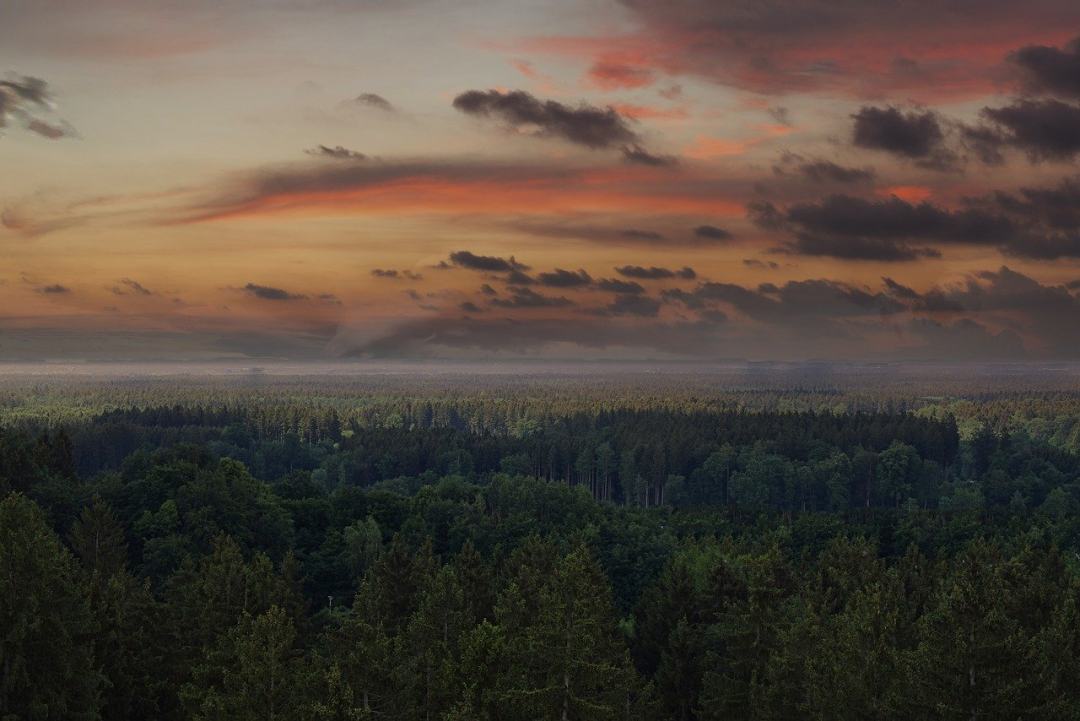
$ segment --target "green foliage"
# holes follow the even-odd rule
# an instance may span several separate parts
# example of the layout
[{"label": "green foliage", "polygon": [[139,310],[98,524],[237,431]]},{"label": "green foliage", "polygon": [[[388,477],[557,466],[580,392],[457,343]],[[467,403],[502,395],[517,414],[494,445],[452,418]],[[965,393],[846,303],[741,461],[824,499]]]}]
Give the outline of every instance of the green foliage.
[{"label": "green foliage", "polygon": [[178,396],[176,404],[124,404],[143,391],[102,390],[65,414],[44,402],[65,428],[35,426],[28,408],[17,429],[0,429],[0,702],[0,718],[436,720],[597,719],[1073,719],[1080,713],[1074,689],[1080,684],[1080,458],[1067,398],[1043,397],[1043,407],[1018,399],[986,399],[987,423],[959,400],[773,391],[715,396],[572,395],[547,384],[545,395],[352,395],[298,384],[292,397],[225,387],[218,396]]},{"label": "green foliage", "polygon": [[86,585],[71,554],[48,526],[41,510],[34,502],[17,493],[0,500],[0,718],[6,720],[97,719],[100,705],[99,693],[105,682],[93,661],[93,621]]}]

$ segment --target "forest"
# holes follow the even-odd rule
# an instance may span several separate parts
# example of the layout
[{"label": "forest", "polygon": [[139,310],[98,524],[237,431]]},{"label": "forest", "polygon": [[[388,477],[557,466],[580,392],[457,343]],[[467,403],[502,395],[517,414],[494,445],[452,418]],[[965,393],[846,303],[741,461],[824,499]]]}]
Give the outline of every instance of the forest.
[{"label": "forest", "polygon": [[886,382],[875,372],[844,378],[829,374],[724,377],[616,373],[602,382],[557,372],[515,377],[403,375],[360,378],[246,375],[236,378],[0,377],[0,719],[384,719],[404,720],[803,719],[1080,719],[1080,397],[1071,378],[996,379],[964,374]]}]

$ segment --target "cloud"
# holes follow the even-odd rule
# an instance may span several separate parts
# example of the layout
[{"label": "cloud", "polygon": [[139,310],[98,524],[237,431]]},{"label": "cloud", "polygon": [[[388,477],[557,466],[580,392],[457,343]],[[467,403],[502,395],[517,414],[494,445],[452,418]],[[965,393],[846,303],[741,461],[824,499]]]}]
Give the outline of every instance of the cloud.
[{"label": "cloud", "polygon": [[737,212],[737,184],[733,181],[684,178],[685,185],[664,174],[620,168],[588,166],[568,159],[514,162],[470,158],[414,159],[391,160],[371,158],[365,162],[307,163],[259,168],[229,177],[197,193],[183,195],[183,205],[160,204],[156,211],[162,224],[176,225],[275,214],[307,214],[316,210],[363,214],[397,214],[408,211],[501,216],[506,221],[513,214],[561,217],[581,212],[623,214],[630,208],[637,214]]},{"label": "cloud", "polygon": [[503,308],[555,308],[573,306],[574,302],[562,296],[553,297],[540,294],[528,288],[520,287],[511,287],[509,291],[511,295],[510,298],[494,298],[488,302],[493,306]]},{"label": "cloud", "polygon": [[291,293],[285,290],[279,288],[251,283],[247,283],[242,290],[254,297],[260,299],[274,301],[294,301],[307,299],[306,295]]},{"label": "cloud", "polygon": [[639,139],[624,118],[611,108],[601,108],[584,103],[574,108],[552,100],[543,101],[524,91],[470,90],[457,96],[453,102],[455,108],[469,115],[496,118],[516,130],[548,137],[556,137],[593,149],[611,148],[637,143]]},{"label": "cloud", "polygon": [[125,278],[118,281],[119,285],[112,287],[112,292],[117,295],[127,295],[150,296],[155,295],[152,291],[148,289],[139,282],[129,278]]},{"label": "cloud", "polygon": [[621,151],[626,162],[631,163],[654,167],[671,167],[678,164],[678,160],[675,156],[669,155],[660,155],[651,153],[639,144],[633,144],[621,147]]},{"label": "cloud", "polygon": [[378,278],[399,280],[400,279],[417,281],[423,279],[422,275],[409,270],[385,269],[378,268],[371,270],[371,275]]},{"label": "cloud", "polygon": [[818,184],[830,183],[843,184],[859,184],[872,182],[876,176],[875,170],[868,167],[859,168],[844,166],[831,161],[819,159],[808,160],[797,154],[786,151],[782,156],[779,164],[773,167],[774,173],[781,176],[791,172],[802,176],[805,180]]},{"label": "cloud", "polygon": [[504,272],[528,270],[528,266],[518,263],[512,255],[508,260],[500,257],[478,255],[468,251],[455,251],[449,255],[450,262],[456,266],[473,270],[492,272]]},{"label": "cloud", "polygon": [[604,90],[636,89],[649,86],[655,82],[655,75],[650,69],[638,66],[610,62],[598,61],[592,65],[588,72],[588,78],[592,84]]},{"label": "cloud", "polygon": [[724,303],[753,319],[770,323],[787,325],[804,323],[806,319],[815,317],[827,319],[888,316],[905,310],[906,306],[884,293],[872,293],[843,282],[823,279],[811,279],[798,281],[789,281],[782,285],[765,284],[754,290],[739,285],[722,282],[703,282],[691,291],[672,289],[662,292],[664,300],[681,303],[691,309],[704,309],[715,303]]},{"label": "cloud", "polygon": [[605,314],[618,315],[626,315],[642,317],[657,317],[661,304],[659,300],[647,296],[636,294],[622,294],[604,308]]},{"label": "cloud", "polygon": [[591,277],[585,270],[571,271],[557,268],[552,272],[542,272],[537,275],[537,280],[540,284],[548,287],[565,288],[577,288],[589,286],[593,282]]},{"label": "cloud", "polygon": [[73,128],[67,123],[62,121],[58,124],[52,124],[37,118],[32,118],[26,124],[26,129],[43,137],[52,140],[59,139],[65,137],[74,137],[77,135]]},{"label": "cloud", "polygon": [[[582,348],[655,348],[686,356],[715,355],[733,343],[749,354],[765,357],[870,356],[880,352],[889,357],[934,358],[1014,358],[1032,352],[1068,358],[1080,350],[1080,302],[1066,285],[1047,285],[1004,265],[996,270],[975,271],[959,281],[921,291],[887,276],[877,289],[822,277],[751,286],[706,280],[691,288],[667,288],[657,300],[642,292],[618,293],[610,302],[579,307],[575,316],[541,319],[510,316],[466,324],[460,316],[406,322],[389,333],[359,345],[362,353],[417,353],[421,347],[493,350],[518,350],[568,344]],[[573,301],[516,287],[508,297],[489,300],[489,306],[505,311],[571,308]],[[683,322],[649,321],[660,316],[664,302],[682,307],[674,310]],[[607,318],[610,326],[582,320],[581,315]],[[456,310],[476,314],[478,306],[457,305]],[[591,286],[600,290],[602,280]]]},{"label": "cloud", "polygon": [[891,0],[862,0],[858,2],[807,2],[803,0],[777,0],[765,3],[731,2],[620,0],[638,22],[637,31],[604,37],[539,39],[531,49],[586,56],[596,62],[612,56],[654,72],[659,82],[665,76],[690,76],[759,93],[821,92],[858,97],[922,95],[921,99],[963,97],[991,91],[1001,58],[1020,36],[1032,41],[1057,40],[1063,29],[1080,25],[1080,9],[1066,0],[1035,0],[1022,6],[1011,0],[959,0],[947,3],[926,0],[898,3]]},{"label": "cloud", "polygon": [[1033,162],[1048,160],[1073,160],[1080,151],[1080,108],[1054,99],[1038,100],[1020,99],[1005,107],[983,109],[982,115],[994,128],[996,132],[990,132],[984,127],[969,131],[969,136],[980,141],[979,146],[986,157],[993,159],[995,148],[999,146],[1013,147],[1024,151]]},{"label": "cloud", "polygon": [[313,148],[307,149],[304,152],[309,155],[337,160],[365,160],[369,157],[362,153],[344,147],[339,145],[332,147],[322,145],[318,145]]},{"label": "cloud", "polygon": [[743,259],[742,263],[746,267],[756,269],[765,269],[774,270],[779,268],[779,264],[773,261],[764,261],[757,259]]},{"label": "cloud", "polygon": [[391,113],[396,112],[395,106],[382,96],[374,93],[367,92],[359,95],[351,101],[355,104],[379,110],[384,112]]},{"label": "cloud", "polygon": [[11,80],[0,81],[0,91],[5,97],[9,109],[23,103],[28,103],[46,109],[51,108],[52,98],[47,82],[39,78],[25,76]]},{"label": "cloud", "polygon": [[882,280],[886,287],[889,293],[895,297],[905,300],[915,300],[919,298],[919,294],[911,288],[896,281],[889,277],[883,277]]},{"label": "cloud", "polygon": [[485,312],[484,310],[471,301],[464,301],[458,306],[461,311],[468,313],[481,313]]},{"label": "cloud", "polygon": [[645,267],[634,265],[625,265],[627,266],[616,267],[615,271],[625,277],[649,280],[678,278],[687,279],[692,279],[696,277],[695,271],[689,267],[685,267],[679,270],[673,270],[666,268],[653,266],[649,267]]},{"label": "cloud", "polygon": [[528,286],[536,283],[535,279],[520,270],[513,270],[505,276],[505,280],[509,285]]},{"label": "cloud", "polygon": [[665,236],[661,233],[653,231],[638,229],[625,229],[620,232],[622,237],[629,240],[640,241],[653,241],[657,242],[665,240]]},{"label": "cloud", "polygon": [[[626,246],[630,244],[638,244],[653,248],[667,247],[674,248],[697,248],[714,245],[718,246],[727,244],[731,237],[723,234],[723,229],[712,226],[700,233],[685,230],[686,222],[683,213],[659,210],[641,218],[643,222],[664,222],[663,230],[637,227],[619,227],[619,223],[627,223],[626,215],[635,211],[634,201],[629,199],[625,210],[621,213],[602,214],[570,213],[564,215],[522,216],[495,224],[500,228],[544,238],[565,239],[579,239],[602,245]],[[737,203],[730,210],[732,216],[736,216],[743,206]],[[695,216],[701,214],[695,209],[691,209]],[[706,212],[715,212],[715,209],[701,209]],[[691,193],[700,191],[696,189],[687,189]]]},{"label": "cloud", "polygon": [[44,294],[54,295],[69,294],[72,292],[70,288],[60,284],[53,284],[36,288],[37,292]]},{"label": "cloud", "polygon": [[47,82],[39,78],[27,76],[16,76],[8,80],[0,80],[0,129],[7,127],[12,120],[18,120],[27,130],[45,138],[53,140],[77,135],[74,129],[64,121],[48,122],[37,115],[41,112],[50,112],[53,108],[53,99]]},{"label": "cloud", "polygon": [[976,321],[964,318],[950,324],[926,318],[913,318],[907,326],[909,332],[924,341],[924,345],[918,350],[918,354],[927,357],[942,357],[962,360],[1019,359],[1027,356],[1022,337],[1008,328],[996,333]]},{"label": "cloud", "polygon": [[583,351],[628,350],[645,351],[660,357],[689,357],[713,355],[722,347],[723,318],[716,317],[687,322],[644,321],[640,319],[607,318],[603,320],[585,317],[552,319],[473,318],[467,317],[424,319],[406,322],[381,335],[352,343],[345,353],[356,356],[397,357],[469,353],[537,354],[546,352],[560,356],[570,351],[575,358],[580,358]]},{"label": "cloud", "polygon": [[804,255],[883,261],[909,261],[921,257],[937,257],[940,253],[932,248],[911,245],[916,242],[932,242],[941,244],[1008,245],[1017,237],[1017,226],[1005,215],[977,208],[950,211],[925,202],[913,204],[894,196],[887,199],[872,200],[846,195],[831,195],[816,203],[798,203],[781,212],[770,204],[759,204],[747,207],[751,218],[765,229],[785,228],[796,237],[783,248],[787,252]]},{"label": "cloud", "polygon": [[341,300],[333,293],[321,293],[316,296],[316,299],[320,302],[326,304],[339,306],[343,305]]},{"label": "cloud", "polygon": [[903,111],[895,107],[879,108],[865,105],[854,115],[853,142],[857,147],[884,151],[897,156],[915,161],[921,166],[938,170],[952,168],[957,162],[957,156],[945,146],[945,136],[938,115],[932,111]]},{"label": "cloud", "polygon": [[912,203],[895,196],[885,199],[868,199],[846,195],[831,195],[817,202],[795,204],[781,210],[769,203],[757,202],[748,205],[748,217],[765,230],[786,231],[792,238],[776,249],[786,253],[856,260],[903,261],[940,257],[940,246],[961,245],[991,247],[1008,256],[1038,260],[1055,260],[1061,258],[1080,258],[1080,178],[1067,178],[1050,187],[1023,187],[1013,192],[998,191],[984,196],[966,198],[962,207],[952,210],[926,202]]},{"label": "cloud", "polygon": [[722,241],[732,240],[734,237],[732,233],[722,228],[710,225],[700,225],[694,229],[694,235],[699,238]]},{"label": "cloud", "polygon": [[1040,45],[1026,46],[1010,54],[1008,59],[1022,70],[1029,89],[1035,91],[1075,98],[1080,98],[1080,37],[1062,48]]},{"label": "cloud", "polygon": [[599,279],[594,286],[599,290],[610,292],[626,294],[641,294],[645,292],[645,288],[638,283],[633,281],[625,281],[617,279]]}]

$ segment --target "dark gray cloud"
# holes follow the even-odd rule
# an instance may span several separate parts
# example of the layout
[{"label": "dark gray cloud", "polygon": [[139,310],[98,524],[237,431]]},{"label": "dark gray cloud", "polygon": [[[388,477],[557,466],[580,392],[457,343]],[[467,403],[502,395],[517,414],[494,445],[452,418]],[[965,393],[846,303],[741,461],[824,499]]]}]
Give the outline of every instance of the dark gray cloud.
[{"label": "dark gray cloud", "polygon": [[7,127],[13,119],[19,121],[25,129],[42,137],[53,140],[77,135],[74,129],[64,121],[48,121],[39,117],[39,113],[52,111],[53,104],[52,95],[47,82],[39,78],[24,76],[6,80],[0,80],[0,129]]},{"label": "dark gray cloud", "polygon": [[616,297],[614,301],[607,305],[603,310],[605,314],[620,316],[624,315],[642,317],[653,317],[657,316],[661,305],[660,301],[654,298],[638,294],[621,294]]},{"label": "dark gray cloud", "polygon": [[116,282],[119,284],[112,288],[112,292],[117,295],[127,295],[150,296],[155,294],[137,281],[129,278],[125,278]]},{"label": "dark gray cloud", "polygon": [[69,287],[59,284],[51,284],[49,285],[43,286],[36,289],[39,293],[51,295],[68,294],[72,292]]},{"label": "dark gray cloud", "polygon": [[456,266],[473,270],[492,272],[504,272],[528,270],[528,266],[518,263],[512,255],[509,259],[493,256],[478,255],[468,251],[455,251],[449,255],[450,262]]},{"label": "dark gray cloud", "polygon": [[800,233],[791,241],[775,250],[780,253],[818,257],[829,257],[844,260],[865,260],[885,262],[901,262],[912,261],[924,258],[941,258],[941,252],[931,247],[917,247],[891,239],[844,236],[824,236]]},{"label": "dark gray cloud", "polygon": [[773,261],[764,261],[757,259],[743,259],[742,263],[745,267],[757,269],[765,269],[774,270],[779,268],[779,264]]},{"label": "dark gray cloud", "polygon": [[678,165],[678,158],[671,155],[662,155],[651,153],[639,144],[633,144],[621,147],[621,151],[626,162],[655,167],[670,167]]},{"label": "dark gray cloud", "polygon": [[884,261],[908,261],[923,257],[937,257],[940,253],[933,248],[918,246],[912,243],[965,244],[1013,247],[1018,233],[1017,225],[1005,214],[982,208],[969,208],[953,211],[927,203],[913,204],[896,197],[872,200],[848,195],[831,195],[816,203],[798,203],[782,211],[765,202],[748,206],[749,216],[762,227],[771,230],[786,229],[795,236],[781,250],[795,254]]},{"label": "dark gray cloud", "polygon": [[890,294],[897,298],[904,300],[915,300],[919,298],[919,294],[911,288],[896,281],[889,277],[883,277],[882,280]]},{"label": "dark gray cloud", "polygon": [[1010,54],[1009,60],[1022,70],[1029,89],[1036,91],[1076,98],[1080,98],[1080,37],[1061,48],[1038,45],[1026,46]]},{"label": "dark gray cloud", "polygon": [[454,108],[469,115],[497,120],[516,132],[542,137],[557,138],[592,149],[618,149],[626,162],[657,167],[678,165],[678,160],[673,156],[653,153],[645,147],[638,132],[631,125],[632,121],[610,107],[601,108],[584,102],[571,106],[552,100],[542,100],[525,91],[471,90],[458,95],[453,102]]},{"label": "dark gray cloud", "polygon": [[536,275],[536,279],[540,284],[548,287],[565,288],[577,288],[590,286],[592,282],[591,276],[584,270],[572,271],[557,268],[551,272],[542,272]]},{"label": "dark gray cloud", "polygon": [[457,96],[453,102],[455,108],[469,115],[495,118],[520,131],[534,130],[539,135],[561,138],[570,142],[594,149],[615,148],[638,144],[639,138],[626,119],[612,108],[601,108],[584,103],[574,107],[550,100],[541,100],[524,91],[471,90]]},{"label": "dark gray cloud", "polygon": [[333,293],[321,293],[316,296],[317,301],[325,304],[339,306],[343,305],[342,301]]},{"label": "dark gray cloud", "polygon": [[1028,222],[1033,222],[1059,230],[1080,230],[1080,177],[1062,179],[1056,187],[1022,187],[1014,193],[1000,192],[994,194],[993,201],[1003,210],[1020,216]]},{"label": "dark gray cloud", "polygon": [[734,239],[734,235],[725,229],[711,225],[699,225],[694,230],[694,235],[699,238],[716,241],[725,241]]},{"label": "dark gray cloud", "polygon": [[638,283],[633,281],[625,281],[618,279],[599,279],[594,286],[599,290],[610,292],[626,294],[641,294],[645,292],[645,288]]},{"label": "dark gray cloud", "polygon": [[616,267],[615,271],[625,277],[649,280],[678,278],[687,279],[692,279],[696,278],[696,272],[688,266],[678,270],[673,270],[666,268],[653,266],[649,267],[645,267],[634,265],[625,265],[627,266]]},{"label": "dark gray cloud", "polygon": [[621,231],[621,236],[627,240],[660,242],[665,240],[665,236],[661,233],[653,231],[638,229],[626,229]]},{"label": "dark gray cloud", "polygon": [[376,268],[371,271],[371,275],[378,278],[399,280],[397,279],[417,281],[423,279],[422,275],[410,270],[386,269]]},{"label": "dark gray cloud", "polygon": [[947,358],[957,360],[991,360],[1020,359],[1027,355],[1022,338],[1012,329],[1004,329],[996,333],[976,321],[965,318],[950,324],[927,318],[913,318],[906,328],[911,334],[923,340],[925,345],[910,355],[921,356],[925,358]]},{"label": "dark gray cloud", "polygon": [[17,101],[13,105],[25,103],[35,105],[43,109],[50,108],[51,96],[47,82],[39,78],[24,76],[16,79],[0,81],[0,94],[4,95],[10,104],[13,98]]},{"label": "dark gray cloud", "polygon": [[573,301],[562,296],[547,296],[536,292],[528,288],[515,286],[509,289],[510,298],[493,298],[488,302],[493,306],[503,308],[555,308],[575,305]]},{"label": "dark gray cloud", "polygon": [[1020,99],[1005,107],[983,109],[982,115],[994,130],[984,127],[969,131],[970,135],[978,137],[981,141],[978,146],[986,157],[993,158],[993,150],[998,147],[1011,147],[1024,151],[1033,162],[1049,160],[1063,161],[1074,159],[1080,151],[1080,107],[1052,99]]},{"label": "dark gray cloud", "polygon": [[363,93],[353,99],[352,103],[390,113],[396,112],[396,107],[383,97],[377,94],[368,92],[369,93]]},{"label": "dark gray cloud", "polygon": [[[604,223],[547,218],[543,219],[522,218],[499,223],[498,227],[545,238],[585,240],[596,244],[624,246],[633,243],[656,247],[700,247],[710,245],[723,245],[731,239],[723,230],[712,226],[701,233],[687,232],[683,224],[672,221],[663,231],[634,227],[620,227],[608,223],[625,222],[626,219],[603,217]],[[655,219],[650,217],[641,220],[652,223]]]},{"label": "dark gray cloud", "polygon": [[264,300],[277,301],[294,301],[307,299],[307,296],[302,294],[295,294],[279,288],[251,283],[247,283],[242,290],[254,297]]},{"label": "dark gray cloud", "polygon": [[764,284],[753,290],[736,284],[720,282],[703,282],[692,290],[672,289],[663,292],[662,297],[667,301],[680,303],[692,309],[708,308],[715,303],[724,303],[755,320],[781,324],[803,323],[808,316],[830,319],[862,316],[877,317],[895,314],[905,310],[906,306],[882,292],[872,293],[842,282],[822,279],[811,279],[800,281],[789,281],[782,286]]},{"label": "dark gray cloud", "polygon": [[904,261],[940,257],[939,246],[964,245],[993,247],[1005,255],[1036,260],[1053,260],[1061,258],[1080,258],[1080,178],[1072,177],[1049,187],[1024,187],[1012,192],[999,191],[985,196],[965,199],[965,206],[953,211],[927,202],[913,204],[894,196],[888,199],[869,199],[846,195],[831,195],[815,203],[797,203],[784,209],[759,201],[748,205],[748,216],[763,229],[787,232],[792,237],[776,250],[783,253],[857,260]]},{"label": "dark gray cloud", "polygon": [[318,145],[313,148],[307,149],[303,152],[308,155],[337,160],[351,160],[358,161],[368,159],[368,156],[363,153],[349,149],[339,145],[332,147],[322,145]]},{"label": "dark gray cloud", "polygon": [[945,136],[939,116],[931,110],[918,110],[904,111],[892,106],[883,108],[864,106],[854,115],[853,142],[858,147],[884,151],[899,157],[915,161],[921,166],[936,169],[946,169],[954,166],[959,158],[945,146]]},{"label": "dark gray cloud", "polygon": [[526,286],[531,285],[536,283],[535,279],[520,270],[513,270],[505,276],[505,280],[509,285]]},{"label": "dark gray cloud", "polygon": [[[747,286],[722,282],[702,282],[691,288],[666,288],[659,300],[642,293],[619,293],[611,302],[580,307],[579,317],[604,316],[610,326],[571,317],[536,321],[527,317],[510,317],[464,325],[461,317],[446,317],[405,324],[384,337],[362,346],[363,352],[416,352],[415,344],[491,350],[518,350],[562,343],[594,348],[634,347],[673,350],[680,355],[716,354],[732,341],[751,355],[799,354],[817,356],[839,353],[865,357],[869,337],[905,337],[904,349],[890,352],[893,357],[932,358],[1017,358],[1035,348],[1053,357],[1072,357],[1080,348],[1080,302],[1066,285],[1046,285],[1004,265],[998,269],[975,272],[960,281],[920,291],[887,276],[878,290],[830,279],[809,279]],[[513,296],[488,305],[502,310],[571,307],[569,299],[544,296],[527,289],[513,289]],[[683,322],[648,321],[661,315],[662,302],[682,307],[672,310]],[[477,313],[472,306],[458,305],[456,310]]]},{"label": "dark gray cloud", "polygon": [[830,183],[841,184],[853,184],[870,183],[875,179],[876,173],[872,168],[866,167],[860,168],[844,166],[831,161],[820,159],[807,159],[795,153],[786,152],[782,155],[779,164],[773,166],[773,172],[781,176],[795,174],[808,181],[818,184]]},{"label": "dark gray cloud", "polygon": [[469,313],[480,313],[485,312],[484,310],[471,301],[466,301],[459,304],[459,309],[464,312]]}]

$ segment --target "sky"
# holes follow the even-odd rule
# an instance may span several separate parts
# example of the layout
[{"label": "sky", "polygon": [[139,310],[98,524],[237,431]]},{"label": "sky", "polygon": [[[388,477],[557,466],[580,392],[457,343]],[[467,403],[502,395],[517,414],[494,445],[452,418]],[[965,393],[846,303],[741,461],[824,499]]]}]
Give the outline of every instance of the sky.
[{"label": "sky", "polygon": [[1080,3],[1064,0],[666,0],[95,0],[8,0],[0,6],[0,359],[290,359],[495,358],[759,360],[1040,360],[1080,359]]}]

